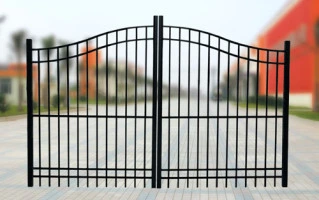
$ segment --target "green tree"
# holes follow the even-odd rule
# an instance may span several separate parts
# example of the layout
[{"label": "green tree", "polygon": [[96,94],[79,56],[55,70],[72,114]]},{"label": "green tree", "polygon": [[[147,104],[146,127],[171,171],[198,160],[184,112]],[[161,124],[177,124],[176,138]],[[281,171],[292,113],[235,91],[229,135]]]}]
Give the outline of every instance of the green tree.
[{"label": "green tree", "polygon": [[[42,94],[43,104],[44,108],[48,108],[48,89],[50,85],[49,84],[51,83],[48,83],[48,77],[51,75],[47,73],[47,70],[44,70],[45,77],[44,80],[44,86],[42,90]],[[56,40],[53,34],[42,39],[42,46],[45,48],[49,48],[55,46]],[[49,57],[52,55],[53,51],[45,50],[43,52],[43,56],[45,59],[46,60],[48,59],[48,55]]]},{"label": "green tree", "polygon": [[[68,44],[69,42],[62,40],[58,43],[63,46],[60,51],[59,52],[59,58],[62,59],[63,59],[60,63],[60,70],[59,68],[60,75],[59,73],[60,79],[60,84],[61,82],[60,91],[61,89],[60,93],[62,97],[63,100],[64,98],[63,105],[66,106],[67,104],[67,100],[68,102],[67,95],[67,70],[69,67],[69,71],[71,70],[72,66],[71,60],[66,58],[72,54],[71,50],[65,46],[64,45]],[[68,59],[68,63],[67,61]]]},{"label": "green tree", "polygon": [[26,31],[24,30],[21,30],[14,32],[11,37],[12,41],[11,47],[14,52],[16,56],[18,73],[18,110],[21,111],[22,109],[23,94],[24,90],[22,80],[22,71],[23,73],[22,61],[25,51],[25,45],[26,35]]}]

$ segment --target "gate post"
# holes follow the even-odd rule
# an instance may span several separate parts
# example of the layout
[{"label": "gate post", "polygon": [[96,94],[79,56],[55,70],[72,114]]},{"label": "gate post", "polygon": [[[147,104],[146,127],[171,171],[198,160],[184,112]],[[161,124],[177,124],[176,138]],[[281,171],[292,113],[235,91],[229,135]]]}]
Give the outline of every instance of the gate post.
[{"label": "gate post", "polygon": [[27,73],[27,150],[28,168],[27,166],[28,172],[28,187],[33,187],[33,90],[33,83],[32,79],[33,74],[32,63],[32,41],[31,39],[27,39],[26,44],[26,53]]},{"label": "gate post", "polygon": [[289,78],[290,64],[290,41],[285,41],[284,58],[284,81],[283,102],[283,121],[282,150],[282,187],[287,187],[288,185],[288,142],[289,122],[289,88],[290,82]]},{"label": "gate post", "polygon": [[156,129],[157,119],[157,70],[157,44],[158,20],[158,16],[154,16],[153,27],[153,88],[152,107],[152,115],[153,113],[152,120],[152,188],[156,188],[156,148],[157,144],[156,139],[157,133],[156,135],[157,127]]},{"label": "gate post", "polygon": [[162,169],[162,91],[163,71],[162,63],[163,45],[163,16],[159,16],[159,20],[158,31],[159,31],[158,36],[158,62],[159,76],[158,81],[159,79],[158,90],[158,139],[157,158],[157,188],[161,188],[161,183],[162,179],[161,175]]}]

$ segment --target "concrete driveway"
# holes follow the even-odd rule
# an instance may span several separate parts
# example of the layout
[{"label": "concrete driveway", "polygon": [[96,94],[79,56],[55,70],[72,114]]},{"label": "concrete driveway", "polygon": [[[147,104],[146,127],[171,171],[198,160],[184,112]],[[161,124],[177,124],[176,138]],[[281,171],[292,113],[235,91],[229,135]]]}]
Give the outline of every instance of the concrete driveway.
[{"label": "concrete driveway", "polygon": [[[46,186],[27,188],[27,149],[26,118],[16,119],[5,121],[0,121],[1,138],[0,143],[0,199],[319,199],[319,123],[299,118],[294,116],[290,116],[289,137],[289,188],[273,187],[273,180],[267,180],[267,187],[263,187],[263,180],[258,180],[258,187],[254,188],[252,183],[246,189],[241,181],[236,189],[231,181],[226,189],[221,180],[219,189],[213,183],[210,188],[205,188],[204,181],[197,189],[193,183],[190,189],[184,188],[185,181],[180,183],[180,188],[175,188],[173,183],[172,188],[154,189],[143,189],[143,181],[137,181],[137,188],[133,188],[134,185],[132,181],[128,183],[128,188],[123,188],[123,182],[119,182],[119,187],[104,187],[105,182],[100,181],[100,185],[97,189],[92,183],[90,188],[86,188],[86,180],[80,182],[82,187],[76,188],[76,181],[71,182],[71,187],[66,187],[64,182],[62,187],[56,187],[56,180],[52,181],[53,187]],[[103,141],[106,139],[103,135],[105,120],[101,119],[96,130],[95,118],[91,120],[89,127],[92,133],[99,132],[99,146],[99,160],[105,159]],[[144,166],[143,153],[144,135],[138,132],[136,141],[138,165]],[[128,163],[134,158],[135,141],[133,132],[128,132],[129,143],[128,147]],[[168,126],[166,121],[163,121],[163,155],[167,155]],[[205,129],[207,125],[207,119],[200,121],[200,142],[205,141],[207,135]],[[145,165],[150,168],[150,135],[146,137],[147,147]],[[96,146],[95,134],[92,134],[93,142],[90,146],[90,155],[94,162]],[[123,151],[118,151],[118,162],[121,166],[124,162]],[[47,120],[41,121],[43,135],[47,134]],[[144,120],[139,120],[137,124],[137,130],[144,129]],[[108,144],[111,157],[114,153],[114,141]],[[170,158],[171,166],[175,166],[176,154],[172,153]],[[70,127],[75,135],[76,124],[71,118]],[[119,136],[118,149],[123,149],[123,137]],[[205,146],[201,146],[201,160],[205,160]],[[230,155],[234,152],[233,144],[236,140],[230,139]],[[138,114],[143,114],[143,104],[138,104]],[[147,120],[146,129],[148,133],[151,128],[151,120]],[[185,166],[185,151],[181,157],[181,166]],[[110,129],[115,128],[115,120],[110,120],[109,125]],[[176,120],[172,120],[171,129],[176,131]],[[128,121],[128,127],[134,130],[134,121]],[[185,150],[186,141],[181,140],[181,149]],[[85,132],[86,126],[84,121],[79,128]],[[163,157],[163,166],[167,167],[168,159]],[[80,143],[85,141],[85,134],[79,137]],[[91,114],[95,114],[95,106],[89,108]],[[101,114],[105,111],[105,107],[101,106],[98,109]],[[177,114],[177,107],[173,106],[172,115]],[[235,131],[234,123],[230,122],[230,130]],[[52,130],[53,138],[57,137],[54,126]],[[200,112],[207,110],[203,102]],[[221,104],[221,112],[225,112],[225,104]],[[213,130],[217,122],[212,120],[211,125]],[[121,113],[125,110],[122,105],[117,112]],[[150,114],[151,105],[147,105],[147,113]],[[177,133],[170,138],[176,142]],[[61,126],[65,129],[66,121],[62,121]],[[118,132],[123,132],[123,125],[118,128]],[[56,119],[52,119],[51,124],[57,124]],[[181,129],[186,121],[181,119]],[[225,151],[220,150],[221,160]],[[211,155],[215,155],[214,150],[210,148]],[[196,114],[198,110],[192,108],[192,112]],[[189,147],[196,148],[196,142]],[[245,113],[245,109],[240,109],[240,113]],[[165,101],[163,106],[165,110],[167,105]],[[215,112],[212,106],[210,114]],[[42,146],[44,153],[47,146]],[[229,110],[234,111],[233,104]],[[110,161],[109,165],[114,165],[114,162]],[[269,127],[275,122],[270,121]],[[197,139],[195,134],[190,137]],[[53,161],[57,154],[52,155]],[[124,124],[119,119],[118,124]],[[220,122],[223,127],[226,122]],[[42,155],[44,160],[48,155]],[[42,185],[47,185],[44,179]],[[253,127],[254,121],[249,122]],[[211,137],[212,145],[215,140]],[[262,136],[258,141],[263,142]],[[134,108],[130,105],[130,112]],[[42,141],[47,140],[44,135]],[[169,114],[164,110],[164,115]],[[172,147],[177,146],[172,142]],[[57,149],[53,144],[52,149]],[[115,138],[115,134],[109,137]],[[167,183],[163,182],[163,188]],[[182,114],[187,111],[183,109]],[[35,118],[35,128],[37,123]],[[35,155],[36,163],[38,159]],[[57,164],[52,161],[52,165]],[[150,184],[148,180],[147,187]],[[172,104],[176,103],[175,99]],[[102,165],[102,161],[98,166]]]}]

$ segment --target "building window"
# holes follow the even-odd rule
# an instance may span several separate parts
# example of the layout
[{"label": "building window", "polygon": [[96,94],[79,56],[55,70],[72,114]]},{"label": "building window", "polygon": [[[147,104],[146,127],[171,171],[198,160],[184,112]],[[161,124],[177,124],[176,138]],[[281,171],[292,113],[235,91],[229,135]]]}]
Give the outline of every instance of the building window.
[{"label": "building window", "polygon": [[11,93],[11,79],[7,79],[7,78],[5,79],[0,79],[0,94],[7,94]]}]

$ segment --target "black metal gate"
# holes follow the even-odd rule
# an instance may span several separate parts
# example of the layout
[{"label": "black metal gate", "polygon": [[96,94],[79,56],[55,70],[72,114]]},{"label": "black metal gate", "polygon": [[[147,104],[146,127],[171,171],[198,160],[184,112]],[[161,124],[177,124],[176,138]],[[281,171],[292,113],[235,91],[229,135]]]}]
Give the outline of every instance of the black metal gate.
[{"label": "black metal gate", "polygon": [[48,48],[32,48],[32,40],[27,39],[28,138],[28,185],[86,186],[145,187],[159,188],[164,187],[204,187],[234,184],[235,188],[239,184],[257,186],[259,182],[265,186],[272,182],[275,186],[280,179],[282,187],[287,187],[288,163],[289,54],[290,43],[285,41],[284,50],[265,49],[241,44],[207,32],[189,28],[163,25],[163,16],[154,16],[153,26],[140,26],[124,28],[104,33],[79,42]]}]

